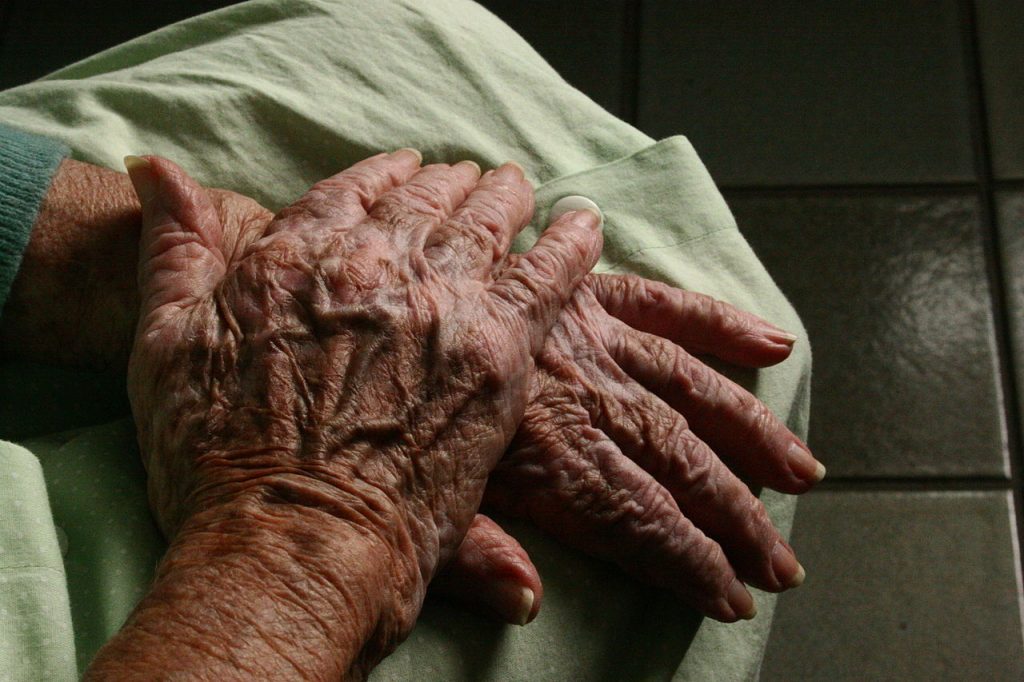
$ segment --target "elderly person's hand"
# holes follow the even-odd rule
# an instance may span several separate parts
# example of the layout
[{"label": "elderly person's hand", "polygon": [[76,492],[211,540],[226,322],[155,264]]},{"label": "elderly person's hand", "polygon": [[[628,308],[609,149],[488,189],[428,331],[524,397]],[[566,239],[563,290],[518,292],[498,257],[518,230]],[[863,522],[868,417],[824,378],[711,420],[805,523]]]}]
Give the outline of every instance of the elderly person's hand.
[{"label": "elderly person's hand", "polygon": [[[484,507],[529,520],[564,543],[613,562],[645,582],[665,587],[705,614],[726,621],[752,617],[757,609],[743,582],[774,592],[800,585],[805,574],[788,543],[780,536],[749,486],[767,486],[786,493],[803,493],[824,476],[824,468],[761,401],[687,352],[710,355],[743,367],[766,367],[788,358],[794,338],[771,324],[710,297],[629,275],[590,275],[560,317],[537,360],[530,402],[511,448],[490,477]],[[481,515],[456,559],[436,585],[449,595],[518,623],[534,617],[540,608],[541,580],[524,551],[503,537],[501,529]],[[522,593],[527,601],[516,612],[515,599]]]},{"label": "elderly person's hand", "polygon": [[457,549],[482,498],[487,476],[508,445],[525,408],[533,362],[560,310],[600,254],[599,216],[585,210],[555,220],[532,250],[497,272],[513,236],[533,215],[532,190],[519,169],[509,164],[482,177],[474,163],[420,167],[418,155],[406,150],[372,158],[318,184],[274,219],[261,238],[242,249],[227,241],[208,194],[172,163],[156,157],[130,162],[130,173],[143,205],[140,265],[141,314],[129,368],[129,390],[155,514],[172,543],[151,591],[93,665],[96,677],[183,671],[334,679],[363,672],[410,631],[431,576]]},{"label": "elderly person's hand", "polygon": [[[66,158],[55,173],[38,215],[0,321],[0,355],[44,363],[125,370],[139,312],[137,276],[139,229],[141,221],[139,202],[127,176],[110,169]],[[208,188],[209,196],[226,240],[242,249],[261,234],[274,215],[254,200],[232,191]]]}]

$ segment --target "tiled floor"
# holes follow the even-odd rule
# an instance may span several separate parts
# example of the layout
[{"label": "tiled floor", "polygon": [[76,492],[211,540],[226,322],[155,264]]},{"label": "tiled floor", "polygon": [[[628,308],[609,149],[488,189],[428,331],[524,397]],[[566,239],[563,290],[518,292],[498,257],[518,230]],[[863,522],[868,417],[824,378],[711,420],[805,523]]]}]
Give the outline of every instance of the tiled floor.
[{"label": "tiled floor", "polygon": [[[763,670],[763,680],[849,680],[1024,679],[1020,537],[1024,366],[1024,77],[1024,4],[1019,0],[775,0],[755,4],[737,0],[484,0],[534,44],[567,79],[608,109],[655,136],[688,134],[723,188],[742,229],[808,325],[816,352],[811,443],[831,470],[828,482],[801,502],[793,541],[810,573],[806,586],[782,598]],[[168,21],[227,2],[167,2],[14,0],[0,7],[0,87],[7,87]]]}]

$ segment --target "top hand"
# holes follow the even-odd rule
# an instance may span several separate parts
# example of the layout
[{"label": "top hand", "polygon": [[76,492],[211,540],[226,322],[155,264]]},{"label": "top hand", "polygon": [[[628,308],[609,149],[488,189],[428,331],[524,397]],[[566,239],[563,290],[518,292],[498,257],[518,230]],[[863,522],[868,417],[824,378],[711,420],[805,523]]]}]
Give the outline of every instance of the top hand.
[{"label": "top hand", "polygon": [[[154,588],[100,659],[103,664],[159,657],[169,647],[236,630],[254,614],[244,586],[260,582],[268,567],[275,576],[302,573],[286,585],[300,597],[272,608],[263,648],[251,642],[244,651],[299,649],[313,659],[311,670],[337,674],[372,663],[412,627],[428,580],[459,546],[479,503],[488,474],[511,440],[526,403],[533,361],[558,313],[600,253],[599,217],[587,211],[565,215],[553,224],[530,252],[496,275],[493,270],[533,211],[532,190],[517,167],[505,166],[482,177],[474,163],[420,167],[416,153],[405,151],[374,157],[320,183],[275,218],[262,237],[240,252],[228,246],[208,196],[177,167],[157,157],[133,162],[130,171],[144,208],[140,269],[141,315],[129,367],[129,388],[156,518],[173,541]],[[185,601],[199,599],[198,584],[213,603],[211,621],[184,633],[174,625]],[[315,642],[293,641],[302,621],[312,622]],[[137,647],[156,630],[167,642]]]}]

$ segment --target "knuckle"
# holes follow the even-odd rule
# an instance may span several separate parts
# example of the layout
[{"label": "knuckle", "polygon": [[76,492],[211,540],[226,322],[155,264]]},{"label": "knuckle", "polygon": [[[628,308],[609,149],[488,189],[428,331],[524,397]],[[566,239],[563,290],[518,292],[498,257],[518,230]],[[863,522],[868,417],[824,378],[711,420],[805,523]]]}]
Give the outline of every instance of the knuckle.
[{"label": "knuckle", "polygon": [[719,384],[716,373],[705,365],[695,360],[685,352],[677,351],[674,354],[671,376],[673,382],[678,388],[686,399],[693,402],[705,401],[717,394],[719,389]]},{"label": "knuckle", "polygon": [[375,194],[376,189],[384,183],[385,175],[380,169],[364,167],[362,168],[353,168],[340,176],[332,183],[334,189],[343,191],[357,199],[365,206]]},{"label": "knuckle", "polygon": [[493,227],[484,220],[472,215],[463,215],[449,222],[457,234],[464,236],[471,246],[481,251],[488,250],[492,247],[495,241],[495,235],[497,228]]},{"label": "knuckle", "polygon": [[632,299],[642,308],[650,310],[658,310],[664,308],[669,301],[670,297],[668,288],[658,283],[649,281],[633,275],[629,283],[629,287]]},{"label": "knuckle", "polygon": [[529,274],[530,267],[521,261],[520,266],[509,270],[505,275],[501,286],[495,288],[495,293],[503,302],[516,309],[530,307],[542,294],[542,288],[537,279]]},{"label": "knuckle", "polygon": [[465,207],[464,211],[460,218],[461,224],[477,232],[485,233],[490,236],[498,234],[506,230],[511,221],[511,211],[506,198],[498,196],[493,202],[483,203],[475,202],[471,205]]},{"label": "knuckle", "polygon": [[399,200],[407,210],[430,215],[436,215],[443,214],[446,210],[447,206],[439,187],[418,183],[410,183],[402,187],[399,196]]},{"label": "knuckle", "polygon": [[708,449],[701,444],[690,431],[683,435],[683,456],[677,459],[677,479],[681,488],[681,494],[691,501],[699,503],[709,503],[719,498],[720,494],[720,483],[714,456]]}]

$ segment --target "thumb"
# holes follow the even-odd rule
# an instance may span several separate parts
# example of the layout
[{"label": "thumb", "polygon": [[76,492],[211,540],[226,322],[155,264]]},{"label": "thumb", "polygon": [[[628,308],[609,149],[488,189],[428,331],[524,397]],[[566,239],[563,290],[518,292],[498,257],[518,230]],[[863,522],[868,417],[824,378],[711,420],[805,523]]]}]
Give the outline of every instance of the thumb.
[{"label": "thumb", "polygon": [[521,545],[488,517],[478,513],[455,556],[431,584],[431,588],[475,611],[491,617],[495,616],[511,624],[524,625],[535,618],[540,609],[543,587],[537,570]]},{"label": "thumb", "polygon": [[177,309],[187,306],[211,292],[227,270],[222,248],[222,228],[219,217],[206,190],[171,161],[155,156],[140,157],[127,156],[124,162],[142,206],[142,227],[140,235],[139,288],[142,304],[140,318],[143,322],[169,305]]}]

